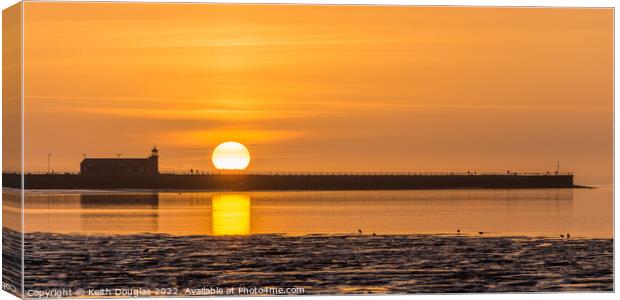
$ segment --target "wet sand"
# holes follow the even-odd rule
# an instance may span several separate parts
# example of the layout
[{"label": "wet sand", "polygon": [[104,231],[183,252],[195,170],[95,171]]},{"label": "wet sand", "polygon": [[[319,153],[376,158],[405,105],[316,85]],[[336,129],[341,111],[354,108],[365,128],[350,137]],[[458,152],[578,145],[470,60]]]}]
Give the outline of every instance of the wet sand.
[{"label": "wet sand", "polygon": [[[159,288],[173,288],[178,295],[188,295],[186,288],[233,287],[287,287],[304,288],[304,294],[422,293],[502,292],[609,291],[613,291],[613,239],[558,239],[523,237],[494,237],[426,235],[307,235],[303,236],[261,235],[221,237],[205,236],[178,236],[163,234],[148,234],[88,236],[75,234],[29,233],[25,237],[26,289],[40,290],[66,288],[99,289],[147,289],[154,295]],[[8,247],[18,245],[7,240],[20,237],[15,231],[4,228],[5,256],[20,252]]]}]

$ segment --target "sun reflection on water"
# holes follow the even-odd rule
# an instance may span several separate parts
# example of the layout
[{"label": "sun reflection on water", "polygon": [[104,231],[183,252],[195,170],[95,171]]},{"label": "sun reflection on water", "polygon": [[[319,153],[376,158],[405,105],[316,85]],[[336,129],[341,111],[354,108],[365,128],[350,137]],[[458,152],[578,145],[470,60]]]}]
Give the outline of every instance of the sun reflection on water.
[{"label": "sun reflection on water", "polygon": [[249,195],[239,194],[217,194],[212,197],[212,233],[214,236],[233,235],[249,235],[251,232],[251,201]]}]

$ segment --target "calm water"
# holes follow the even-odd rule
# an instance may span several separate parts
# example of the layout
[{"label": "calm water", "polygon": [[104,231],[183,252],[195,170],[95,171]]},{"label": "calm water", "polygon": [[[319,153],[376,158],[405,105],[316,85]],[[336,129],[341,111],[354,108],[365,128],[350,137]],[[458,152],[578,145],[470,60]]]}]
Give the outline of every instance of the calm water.
[{"label": "calm water", "polygon": [[[93,191],[28,191],[25,202],[25,232],[107,234],[162,233],[176,235],[240,235],[277,233],[291,235],[356,233],[359,228],[366,234],[454,234],[458,228],[462,233],[476,235],[481,231],[494,236],[513,236],[518,235],[555,237],[567,232],[576,237],[612,238],[612,190],[609,186],[593,189],[474,190],[363,191],[214,193],[210,192],[155,192]],[[3,210],[5,226],[19,230],[19,206],[14,195],[5,192]]]},{"label": "calm water", "polygon": [[[176,293],[163,295],[194,296],[191,290],[206,287],[236,288],[241,287],[304,288],[304,294],[381,293],[595,291],[613,291],[612,192],[610,188],[589,189],[382,191],[214,193],[207,192],[40,191],[29,191],[25,200],[24,289],[42,292],[57,289],[143,289],[156,296],[165,288]],[[21,286],[21,276],[11,270],[18,269],[22,260],[21,235],[15,229],[19,229],[19,197],[4,190],[3,212],[5,225],[3,229],[3,280],[17,287]],[[571,239],[560,239],[559,234],[571,232]],[[73,292],[72,296],[90,296]]]}]

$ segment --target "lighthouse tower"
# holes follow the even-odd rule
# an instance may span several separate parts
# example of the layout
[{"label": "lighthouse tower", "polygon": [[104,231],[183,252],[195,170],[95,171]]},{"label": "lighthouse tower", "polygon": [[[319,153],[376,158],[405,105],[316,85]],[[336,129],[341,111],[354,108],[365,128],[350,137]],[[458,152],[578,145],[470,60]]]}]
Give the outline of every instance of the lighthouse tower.
[{"label": "lighthouse tower", "polygon": [[151,164],[151,168],[153,168],[155,172],[155,173],[159,173],[158,162],[158,150],[155,145],[151,151],[151,156],[150,154],[149,159],[152,163]]},{"label": "lighthouse tower", "polygon": [[150,154],[149,158],[153,158],[157,159],[158,157],[158,150],[155,145],[151,151],[151,156]]}]

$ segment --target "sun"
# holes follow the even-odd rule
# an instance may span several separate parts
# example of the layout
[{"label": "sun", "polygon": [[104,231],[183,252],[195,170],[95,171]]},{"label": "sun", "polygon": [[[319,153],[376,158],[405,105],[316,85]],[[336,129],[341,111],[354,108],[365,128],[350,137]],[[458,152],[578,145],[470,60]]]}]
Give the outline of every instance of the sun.
[{"label": "sun", "polygon": [[212,161],[216,169],[221,170],[243,170],[247,168],[250,162],[250,154],[247,148],[243,144],[236,142],[230,141],[219,144],[214,150],[212,156]]}]

